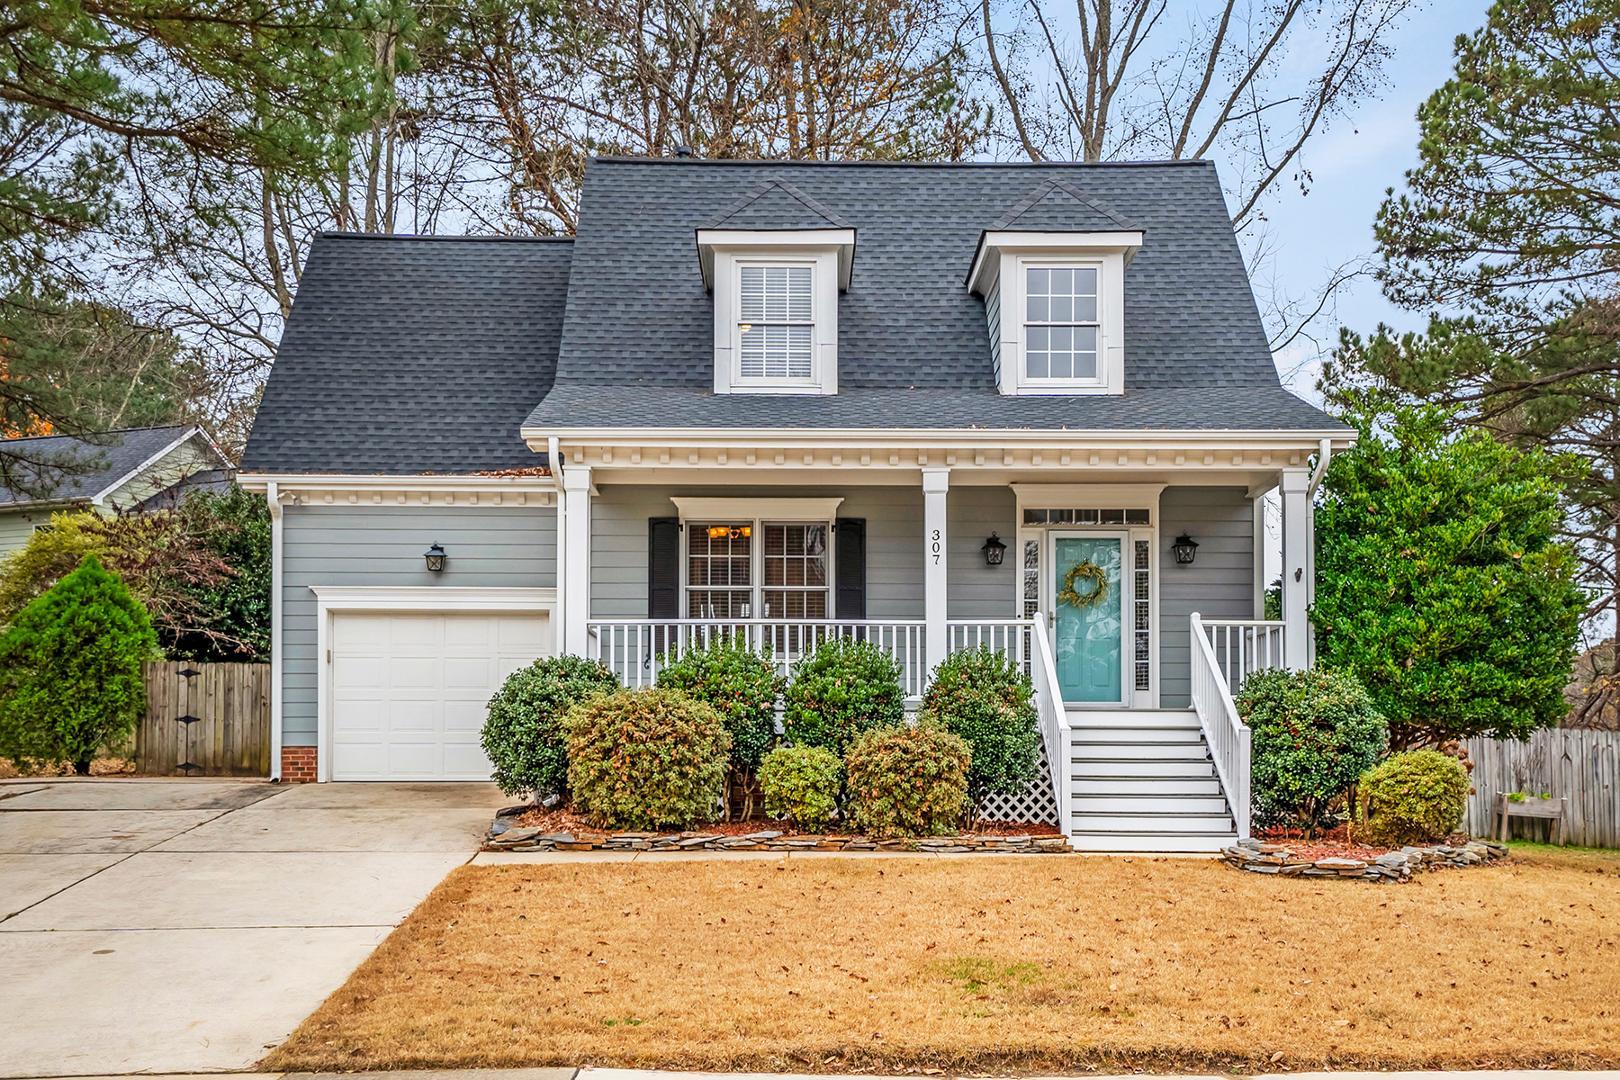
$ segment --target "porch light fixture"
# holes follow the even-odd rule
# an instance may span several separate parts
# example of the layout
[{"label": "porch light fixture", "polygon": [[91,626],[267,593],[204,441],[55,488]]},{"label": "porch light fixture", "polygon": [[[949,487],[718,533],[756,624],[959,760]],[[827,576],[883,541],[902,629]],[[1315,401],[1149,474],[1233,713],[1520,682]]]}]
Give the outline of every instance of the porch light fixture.
[{"label": "porch light fixture", "polygon": [[998,566],[1002,564],[1007,546],[994,531],[982,546],[981,550],[984,554],[986,566]]},{"label": "porch light fixture", "polygon": [[434,573],[443,572],[447,556],[444,547],[434,542],[424,554],[427,570]]},{"label": "porch light fixture", "polygon": [[1182,565],[1189,565],[1194,562],[1198,545],[1189,535],[1183,534],[1176,538],[1172,548],[1176,562]]}]

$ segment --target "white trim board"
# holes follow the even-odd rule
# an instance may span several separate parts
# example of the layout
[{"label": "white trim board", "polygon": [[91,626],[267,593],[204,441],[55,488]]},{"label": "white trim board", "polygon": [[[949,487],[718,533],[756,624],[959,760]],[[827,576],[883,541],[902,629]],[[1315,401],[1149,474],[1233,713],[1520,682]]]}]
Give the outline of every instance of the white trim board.
[{"label": "white trim board", "polygon": [[672,496],[670,501],[675,505],[681,520],[706,521],[728,519],[767,519],[777,521],[805,521],[818,522],[834,520],[844,497],[769,498]]},{"label": "white trim board", "polygon": [[[333,716],[331,661],[333,615],[344,612],[484,613],[546,613],[552,622],[552,642],[555,650],[558,633],[555,588],[497,588],[418,586],[395,587],[379,586],[310,586],[317,600],[317,780],[324,783],[330,779]],[[279,729],[274,740],[281,741]]]}]

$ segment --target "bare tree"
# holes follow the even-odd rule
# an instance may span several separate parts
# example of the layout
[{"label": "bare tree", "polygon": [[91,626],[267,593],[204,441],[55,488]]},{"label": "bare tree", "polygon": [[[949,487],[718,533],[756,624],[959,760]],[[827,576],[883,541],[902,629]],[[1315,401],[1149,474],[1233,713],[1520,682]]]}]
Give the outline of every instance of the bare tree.
[{"label": "bare tree", "polygon": [[[978,0],[980,29],[994,83],[1011,126],[1003,135],[1030,160],[1223,157],[1236,171],[1227,177],[1235,224],[1242,230],[1254,222],[1264,196],[1285,178],[1307,187],[1310,176],[1300,157],[1308,141],[1380,87],[1391,32],[1418,0],[1221,0],[1205,15],[1177,22],[1180,7],[1167,0],[1074,0],[1072,13],[1049,0]],[[1304,53],[1317,59],[1314,69],[1303,77],[1282,59]]]}]

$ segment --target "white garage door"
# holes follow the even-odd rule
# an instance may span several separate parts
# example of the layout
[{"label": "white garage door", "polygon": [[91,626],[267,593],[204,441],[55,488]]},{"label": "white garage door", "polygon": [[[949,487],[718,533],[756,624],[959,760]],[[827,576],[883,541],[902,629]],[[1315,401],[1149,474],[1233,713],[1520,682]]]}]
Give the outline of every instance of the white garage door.
[{"label": "white garage door", "polygon": [[488,780],[492,769],[478,742],[488,700],[508,674],[551,651],[551,628],[544,614],[335,613],[332,628],[332,758],[330,775],[333,780]]}]

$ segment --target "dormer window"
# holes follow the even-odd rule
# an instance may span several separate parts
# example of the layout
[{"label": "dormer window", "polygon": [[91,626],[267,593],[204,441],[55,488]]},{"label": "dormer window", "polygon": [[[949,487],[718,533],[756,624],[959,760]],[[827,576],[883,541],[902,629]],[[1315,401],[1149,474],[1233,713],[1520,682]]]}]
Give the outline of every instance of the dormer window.
[{"label": "dormer window", "polygon": [[714,301],[714,393],[836,394],[839,294],[850,286],[855,246],[855,230],[837,214],[791,184],[776,178],[763,184],[695,234],[700,270]]},{"label": "dormer window", "polygon": [[759,262],[737,261],[738,320],[736,324],[736,379],[739,384],[762,383],[812,385],[815,378],[815,345],[814,262]]},{"label": "dormer window", "polygon": [[1025,319],[1023,329],[1023,378],[1030,384],[1098,384],[1100,379],[1099,346],[1101,339],[1099,292],[1102,264],[1027,260],[1022,263],[1025,299]]}]

